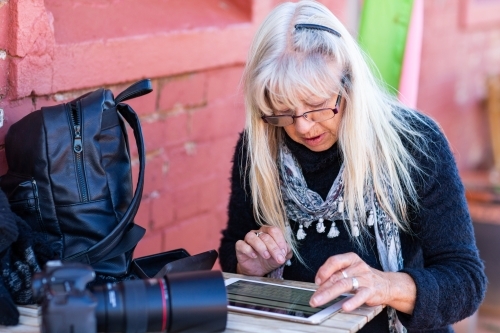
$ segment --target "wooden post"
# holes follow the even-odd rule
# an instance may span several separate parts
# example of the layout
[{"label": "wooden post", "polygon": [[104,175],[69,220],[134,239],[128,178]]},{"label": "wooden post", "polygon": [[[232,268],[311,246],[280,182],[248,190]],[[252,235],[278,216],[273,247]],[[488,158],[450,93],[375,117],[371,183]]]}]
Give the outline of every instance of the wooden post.
[{"label": "wooden post", "polygon": [[487,103],[489,117],[490,133],[491,140],[493,151],[494,164],[494,168],[493,173],[500,174],[500,75],[489,78],[487,82],[488,90],[488,105]]}]

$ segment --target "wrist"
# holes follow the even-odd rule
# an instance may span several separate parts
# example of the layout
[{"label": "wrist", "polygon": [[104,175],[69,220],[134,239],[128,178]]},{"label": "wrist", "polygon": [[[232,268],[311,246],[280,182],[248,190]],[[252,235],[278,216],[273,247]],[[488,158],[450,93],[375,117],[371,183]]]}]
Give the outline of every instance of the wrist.
[{"label": "wrist", "polygon": [[405,273],[399,272],[386,272],[388,278],[389,288],[389,295],[387,305],[392,307],[397,310],[401,312],[406,313],[412,315],[415,304],[416,298],[416,286],[414,281],[411,276]]}]

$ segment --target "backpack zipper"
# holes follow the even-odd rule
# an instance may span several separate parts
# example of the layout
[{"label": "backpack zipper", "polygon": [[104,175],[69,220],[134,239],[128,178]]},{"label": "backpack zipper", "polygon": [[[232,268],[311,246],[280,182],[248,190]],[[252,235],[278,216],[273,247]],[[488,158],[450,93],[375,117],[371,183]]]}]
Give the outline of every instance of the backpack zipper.
[{"label": "backpack zipper", "polygon": [[81,117],[80,106],[79,102],[69,102],[70,110],[70,116],[72,125],[73,143],[73,149],[75,157],[76,168],[80,194],[83,202],[88,201],[88,196],[86,179],[84,174],[83,155],[82,129],[81,122]]}]

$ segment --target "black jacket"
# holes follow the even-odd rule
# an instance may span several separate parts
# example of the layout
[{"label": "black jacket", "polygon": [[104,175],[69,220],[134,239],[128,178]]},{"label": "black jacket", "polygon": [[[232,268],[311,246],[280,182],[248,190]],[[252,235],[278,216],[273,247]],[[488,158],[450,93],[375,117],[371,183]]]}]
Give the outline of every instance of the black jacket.
[{"label": "black jacket", "polygon": [[0,282],[0,325],[14,325],[18,324],[19,318],[19,312],[14,304],[30,304],[34,303],[31,286],[31,280],[34,274],[41,270],[41,266],[47,261],[55,257],[55,252],[47,245],[44,235],[33,231],[28,224],[10,210],[10,206],[4,193],[0,189],[0,267],[1,271]]},{"label": "black jacket", "polygon": [[[401,239],[405,271],[413,278],[417,287],[417,296],[413,315],[398,313],[400,319],[409,332],[452,332],[450,325],[474,313],[484,298],[487,281],[475,242],[473,227],[465,198],[463,186],[459,177],[455,162],[446,139],[434,122],[426,118],[427,127],[420,123],[416,129],[423,132],[429,143],[429,157],[409,148],[426,175],[415,180],[421,206],[419,210],[411,210],[409,214],[413,234],[401,233]],[[308,268],[295,261],[284,269],[284,279],[313,282],[316,271],[329,256],[349,252],[355,252],[372,267],[381,270],[372,228],[364,235],[365,249],[361,250],[352,243],[342,222],[336,222],[340,232],[338,237],[330,239],[314,230],[314,225],[306,230],[307,236],[303,241],[299,241],[299,250]],[[243,238],[248,231],[259,228],[254,219],[249,187],[243,189],[242,166],[246,152],[241,135],[236,147],[231,178],[231,192],[228,210],[229,217],[227,228],[223,231],[219,253],[222,270],[229,272],[236,272],[235,242]],[[341,157],[336,144],[327,151],[315,153],[288,138],[285,142],[299,162],[309,188],[315,191],[325,198],[340,169]],[[387,312],[383,311],[366,325],[360,332],[388,332]],[[297,231],[296,223],[290,221],[292,228]],[[330,221],[324,225],[329,228]]]}]

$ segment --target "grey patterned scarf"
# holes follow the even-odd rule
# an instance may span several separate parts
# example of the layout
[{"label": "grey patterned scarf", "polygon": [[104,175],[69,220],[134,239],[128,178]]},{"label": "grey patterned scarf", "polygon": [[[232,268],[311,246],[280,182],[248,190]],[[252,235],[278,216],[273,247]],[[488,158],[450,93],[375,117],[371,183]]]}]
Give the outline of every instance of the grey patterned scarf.
[{"label": "grey patterned scarf", "polygon": [[[280,147],[279,162],[282,193],[288,219],[300,224],[296,239],[305,239],[306,235],[304,228],[308,228],[312,223],[316,222],[316,232],[323,233],[326,229],[323,221],[331,221],[331,228],[326,237],[331,238],[338,236],[339,232],[335,225],[335,221],[346,219],[343,199],[344,191],[343,164],[325,200],[317,193],[308,188],[300,167],[298,163],[284,142]],[[398,271],[403,268],[403,261],[398,227],[383,210],[374,195],[374,191],[372,190],[365,197],[365,206],[370,208],[367,221],[368,227],[374,227],[379,258],[384,271]],[[393,308],[387,307],[390,333],[402,333],[407,331],[398,318],[396,312]],[[357,221],[349,221],[351,232],[351,237],[358,237],[360,227]]]}]

